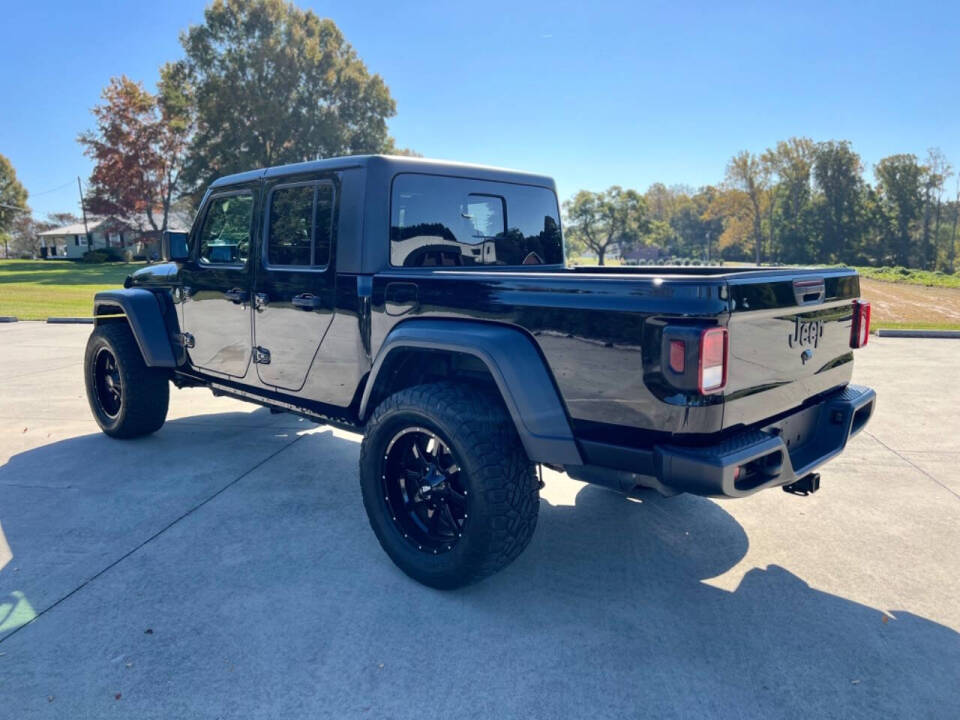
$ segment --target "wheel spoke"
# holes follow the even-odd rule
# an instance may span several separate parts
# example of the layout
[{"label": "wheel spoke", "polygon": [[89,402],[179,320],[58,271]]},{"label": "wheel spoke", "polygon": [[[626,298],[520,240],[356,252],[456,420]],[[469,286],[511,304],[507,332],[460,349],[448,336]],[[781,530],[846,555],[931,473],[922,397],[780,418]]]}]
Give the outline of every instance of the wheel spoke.
[{"label": "wheel spoke", "polygon": [[428,526],[430,532],[435,535],[438,534],[439,525],[440,517],[440,512],[435,508],[430,516]]},{"label": "wheel spoke", "polygon": [[461,493],[455,489],[448,483],[447,496],[449,501],[459,509],[464,509],[466,505],[466,495]]},{"label": "wheel spoke", "polygon": [[444,521],[454,538],[460,534],[460,526],[453,514],[449,506],[446,502],[442,502],[440,506]]},{"label": "wheel spoke", "polygon": [[429,507],[426,501],[418,497],[407,498],[406,504],[408,509],[412,512],[416,512],[424,508]]},{"label": "wheel spoke", "polygon": [[428,460],[424,449],[421,448],[419,439],[415,438],[411,446],[411,453],[416,463],[416,469],[425,470],[428,466]]},{"label": "wheel spoke", "polygon": [[426,439],[421,436],[418,436],[415,441],[415,446],[418,452],[418,456],[425,464],[429,464],[432,457],[429,448],[430,440]]}]

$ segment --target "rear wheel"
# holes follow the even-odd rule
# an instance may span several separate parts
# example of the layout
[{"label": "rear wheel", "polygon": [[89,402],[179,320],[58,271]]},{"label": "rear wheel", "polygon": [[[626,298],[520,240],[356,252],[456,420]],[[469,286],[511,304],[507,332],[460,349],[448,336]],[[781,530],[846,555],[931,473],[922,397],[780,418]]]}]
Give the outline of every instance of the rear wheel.
[{"label": "rear wheel", "polygon": [[384,401],[369,420],[361,450],[360,473],[364,503],[372,528],[385,551],[404,572],[428,586],[447,589],[462,586],[494,573],[515,559],[529,543],[536,525],[539,501],[538,481],[510,419],[495,395],[449,382],[406,388]]},{"label": "rear wheel", "polygon": [[151,433],[159,429],[165,421],[169,402],[169,385],[167,373],[163,370],[146,366],[129,326],[125,323],[112,322],[96,327],[88,340],[84,365],[86,390],[90,407],[97,422],[106,435],[119,438],[133,438]]}]

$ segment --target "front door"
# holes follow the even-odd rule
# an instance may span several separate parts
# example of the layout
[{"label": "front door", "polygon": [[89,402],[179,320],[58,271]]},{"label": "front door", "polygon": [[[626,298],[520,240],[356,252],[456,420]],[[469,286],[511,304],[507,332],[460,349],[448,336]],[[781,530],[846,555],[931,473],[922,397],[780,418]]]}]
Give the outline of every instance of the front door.
[{"label": "front door", "polygon": [[199,230],[194,234],[192,256],[182,269],[183,287],[182,321],[187,340],[187,351],[191,364],[196,368],[239,378],[246,376],[251,358],[251,270],[250,253],[256,202],[256,185],[212,194],[201,209]]},{"label": "front door", "polygon": [[333,317],[335,302],[334,238],[336,195],[333,179],[310,178],[297,181],[286,179],[266,188],[261,252],[255,280],[254,315],[255,343],[260,359],[256,370],[264,383],[295,393],[302,388],[314,358]]}]

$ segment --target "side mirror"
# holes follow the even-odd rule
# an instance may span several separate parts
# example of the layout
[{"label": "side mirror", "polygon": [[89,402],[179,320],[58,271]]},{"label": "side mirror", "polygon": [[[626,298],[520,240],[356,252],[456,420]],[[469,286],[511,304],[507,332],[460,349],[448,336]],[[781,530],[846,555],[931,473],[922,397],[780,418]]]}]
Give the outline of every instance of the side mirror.
[{"label": "side mirror", "polygon": [[174,260],[183,260],[187,259],[189,255],[188,238],[188,233],[180,232],[164,231],[162,235],[161,244],[161,255],[162,259],[167,261]]}]

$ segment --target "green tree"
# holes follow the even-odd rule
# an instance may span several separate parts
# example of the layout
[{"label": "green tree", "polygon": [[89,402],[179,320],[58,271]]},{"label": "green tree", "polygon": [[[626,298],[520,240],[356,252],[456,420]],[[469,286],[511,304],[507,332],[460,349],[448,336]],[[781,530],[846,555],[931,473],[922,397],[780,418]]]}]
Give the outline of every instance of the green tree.
[{"label": "green tree", "polygon": [[12,233],[20,216],[25,215],[29,217],[30,213],[27,203],[28,194],[26,190],[17,178],[16,173],[9,159],[0,153],[0,236],[3,242],[5,258],[9,257],[9,245]]},{"label": "green tree", "polygon": [[908,266],[915,259],[919,260],[923,254],[913,247],[913,233],[922,215],[924,200],[923,188],[925,169],[913,154],[897,154],[883,159],[876,165],[875,174],[878,180],[878,191],[883,214],[888,224],[888,247],[895,263],[899,265]]},{"label": "green tree", "polygon": [[726,170],[725,182],[729,189],[740,191],[746,198],[749,204],[740,209],[747,212],[752,229],[752,237],[754,245],[754,258],[757,265],[761,262],[763,247],[763,219],[768,197],[769,173],[765,165],[758,157],[747,151],[742,151],[731,159]]},{"label": "green tree", "polygon": [[816,193],[811,210],[813,218],[812,224],[817,235],[819,251],[811,260],[822,262],[852,262],[863,253],[862,241],[867,225],[868,215],[866,211],[864,195],[866,188],[862,175],[863,165],[859,155],[853,151],[848,141],[828,141],[816,144],[813,159],[813,175]]},{"label": "green tree", "polygon": [[395,113],[395,103],[381,77],[370,72],[333,22],[280,0],[215,0],[205,11],[203,24],[191,27],[180,37],[187,56],[180,67],[194,89],[197,129],[191,148],[187,176],[192,187],[202,187],[216,176],[249,169],[337,155],[386,151],[394,148],[385,121]]},{"label": "green tree", "polygon": [[634,190],[613,186],[600,193],[581,190],[571,199],[564,202],[566,235],[574,244],[579,244],[597,254],[599,264],[604,265],[607,254],[617,247],[622,252],[641,243],[650,226],[646,205],[643,196]]},{"label": "green tree", "polygon": [[945,156],[939,148],[930,148],[928,152],[923,183],[924,203],[923,237],[922,242],[924,261],[924,267],[931,270],[936,269],[941,263],[939,259],[941,246],[942,197],[946,180],[952,175],[952,169]]},{"label": "green tree", "polygon": [[714,256],[714,248],[723,232],[723,219],[718,217],[710,217],[708,211],[717,193],[716,187],[706,186],[691,194],[685,194],[678,197],[670,222],[676,237],[676,246],[670,251],[677,256],[710,259]]},{"label": "green tree", "polygon": [[27,213],[21,213],[15,219],[11,233],[12,241],[10,245],[12,256],[31,259],[40,257],[42,244],[39,233],[52,229],[58,225],[52,222],[37,220]]},{"label": "green tree", "polygon": [[776,182],[771,191],[768,213],[770,227],[771,249],[775,259],[790,262],[809,261],[816,251],[812,246],[808,224],[811,195],[811,173],[814,161],[815,143],[807,137],[795,137],[777,143],[776,147],[765,151],[761,157],[768,174],[776,178]]}]

